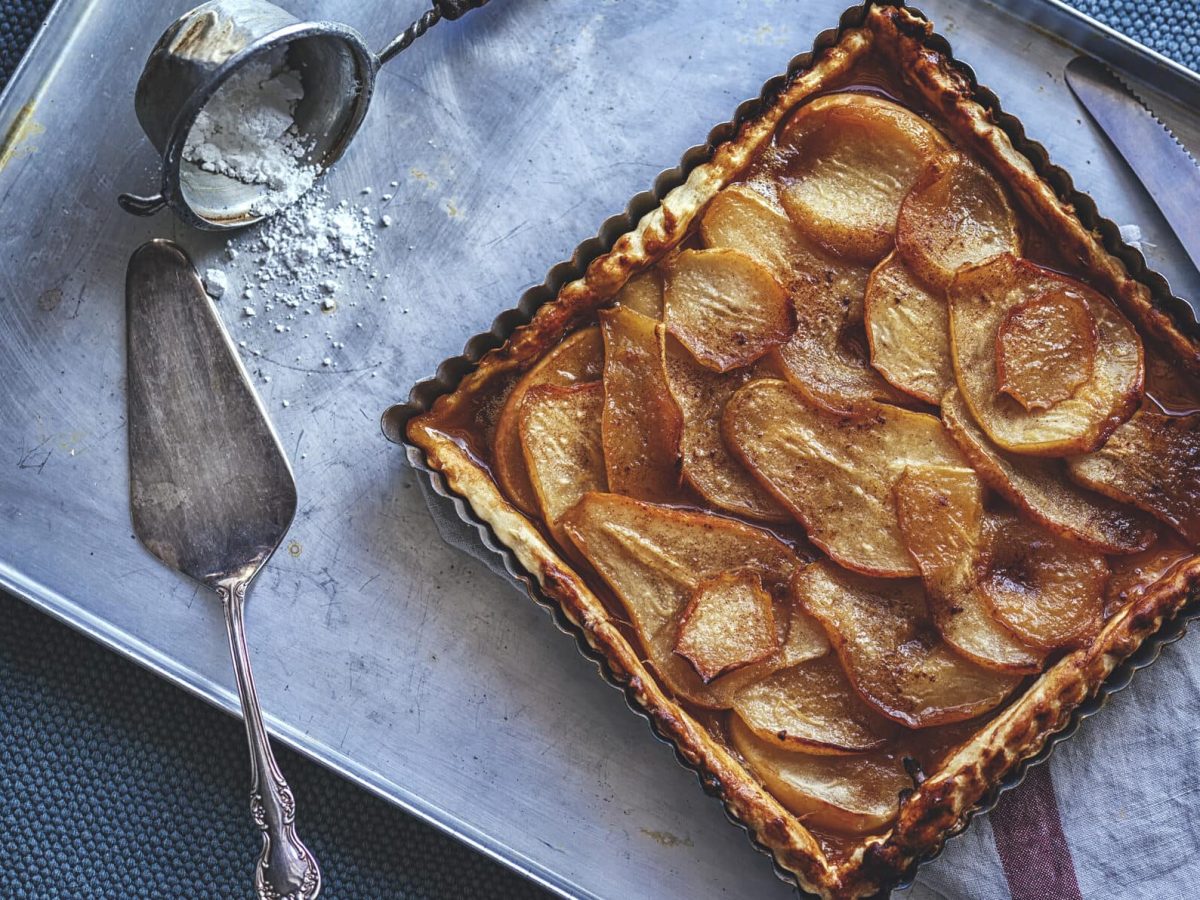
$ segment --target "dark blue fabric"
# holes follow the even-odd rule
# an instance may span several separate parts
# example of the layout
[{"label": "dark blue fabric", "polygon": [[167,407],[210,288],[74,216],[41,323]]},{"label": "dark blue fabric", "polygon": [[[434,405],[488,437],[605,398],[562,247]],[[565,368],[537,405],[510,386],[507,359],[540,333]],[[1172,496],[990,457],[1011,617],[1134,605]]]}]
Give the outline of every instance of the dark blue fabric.
[{"label": "dark blue fabric", "polygon": [[[0,593],[0,900],[52,900],[56,898],[249,898],[249,877],[258,841],[248,819],[246,761],[240,724],[93,644],[64,627]],[[541,893],[511,873],[304,759],[283,750],[280,760],[301,802],[304,836],[324,864],[330,898],[535,897]],[[1130,0],[1073,0],[1078,7],[1189,66],[1200,66],[1200,0],[1137,2]],[[0,85],[6,81],[52,0],[0,0]]]},{"label": "dark blue fabric", "polygon": [[[249,898],[252,868],[259,841],[249,817],[247,757],[241,723],[182,692],[8,596],[0,595],[0,899],[41,900],[88,898]],[[518,876],[301,757],[282,749],[279,760],[299,800],[303,837],[323,864],[329,898],[534,898],[542,893]]]},{"label": "dark blue fabric", "polygon": [[1150,47],[1194,69],[1200,69],[1200,0],[1066,0],[1070,4],[1119,31],[1130,35]]},{"label": "dark blue fabric", "polygon": [[53,4],[53,0],[0,0],[0,87],[4,84],[19,61],[41,22]]},{"label": "dark blue fabric", "polygon": [[[0,899],[41,900],[88,898],[248,898],[258,838],[249,817],[247,757],[241,723],[169,685],[8,596],[0,595]],[[329,898],[534,898],[542,893],[518,876],[301,757],[282,749],[279,760],[299,800],[303,837],[323,864]]]}]

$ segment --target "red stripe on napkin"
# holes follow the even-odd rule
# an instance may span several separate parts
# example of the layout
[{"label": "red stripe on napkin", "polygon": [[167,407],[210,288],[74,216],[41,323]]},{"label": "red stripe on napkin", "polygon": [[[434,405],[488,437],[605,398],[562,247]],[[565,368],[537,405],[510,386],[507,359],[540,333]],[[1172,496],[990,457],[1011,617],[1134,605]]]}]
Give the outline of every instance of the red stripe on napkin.
[{"label": "red stripe on napkin", "polygon": [[1030,768],[1023,783],[1005,795],[989,816],[995,844],[1013,900],[1082,900],[1072,857],[1063,832],[1049,765],[1041,764]]}]

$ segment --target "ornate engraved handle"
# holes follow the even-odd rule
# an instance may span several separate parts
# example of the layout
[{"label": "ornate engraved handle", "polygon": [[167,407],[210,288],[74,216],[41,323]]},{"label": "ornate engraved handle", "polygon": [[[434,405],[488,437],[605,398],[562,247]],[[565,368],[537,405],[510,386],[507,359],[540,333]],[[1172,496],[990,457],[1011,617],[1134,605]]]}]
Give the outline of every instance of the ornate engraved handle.
[{"label": "ornate engraved handle", "polygon": [[255,688],[245,639],[244,608],[248,579],[230,578],[219,583],[217,589],[223,605],[239,694],[246,727],[251,759],[251,807],[253,818],[263,834],[263,848],[256,865],[255,888],[259,900],[313,900],[321,891],[321,875],[316,859],[298,837],[295,828],[295,803],[293,795],[274,759],[264,727]]},{"label": "ornate engraved handle", "polygon": [[383,49],[378,55],[378,65],[382,66],[404,50],[433,26],[443,19],[450,21],[457,19],[474,9],[484,6],[489,0],[433,0],[433,6]]}]

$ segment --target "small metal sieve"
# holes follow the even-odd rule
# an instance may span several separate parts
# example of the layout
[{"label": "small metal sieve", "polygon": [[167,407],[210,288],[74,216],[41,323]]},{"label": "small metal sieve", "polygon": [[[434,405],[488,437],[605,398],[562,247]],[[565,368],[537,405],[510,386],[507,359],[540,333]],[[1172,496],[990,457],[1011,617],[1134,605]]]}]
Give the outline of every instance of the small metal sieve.
[{"label": "small metal sieve", "polygon": [[376,55],[355,29],[337,22],[304,22],[267,0],[210,0],[182,16],[163,33],[150,55],[136,88],[135,107],[140,125],[162,156],[161,191],[153,196],[121,195],[118,201],[125,211],[146,217],[169,205],[185,223],[206,230],[229,230],[252,224],[266,217],[256,210],[269,191],[267,185],[246,183],[184,160],[184,146],[198,115],[223,84],[244,65],[284,46],[286,62],[300,77],[304,92],[293,113],[299,138],[312,148],[304,160],[321,174],[340,157],[361,125],[371,98],[378,69],[442,19],[455,20],[488,0],[433,0],[433,7]]}]

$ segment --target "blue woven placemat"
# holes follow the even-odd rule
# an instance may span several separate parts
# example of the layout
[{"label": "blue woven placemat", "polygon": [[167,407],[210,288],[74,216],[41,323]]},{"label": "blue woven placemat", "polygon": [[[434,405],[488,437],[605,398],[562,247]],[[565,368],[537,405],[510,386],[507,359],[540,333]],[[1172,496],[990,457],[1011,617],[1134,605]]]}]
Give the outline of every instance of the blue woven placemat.
[{"label": "blue woven placemat", "polygon": [[1133,37],[1148,46],[1194,69],[1200,69],[1200,0],[1068,0],[1070,5],[1120,31]]},{"label": "blue woven placemat", "polygon": [[17,64],[42,21],[55,0],[0,0],[0,87],[4,84]]},{"label": "blue woven placemat", "polygon": [[[247,812],[248,777],[240,723],[191,697],[0,592],[0,900],[52,900],[56,898],[249,898],[249,878],[257,843]],[[325,867],[329,898],[508,898],[541,896],[541,892],[510,872],[310,762],[284,750],[280,760],[303,806],[303,834]],[[1200,0],[1169,0],[1157,3],[1128,0],[1073,0],[1079,8],[1189,66],[1200,67]],[[6,81],[51,4],[52,0],[0,0],[0,86]]]},{"label": "blue woven placemat", "polygon": [[[162,681],[10,597],[0,595],[0,899],[45,900],[52,898],[177,898],[183,900],[248,897],[258,838],[249,817],[248,766],[242,723]],[[323,865],[329,898],[532,898],[542,893],[524,879],[297,755],[281,749],[279,761],[300,802],[302,835]]]}]

